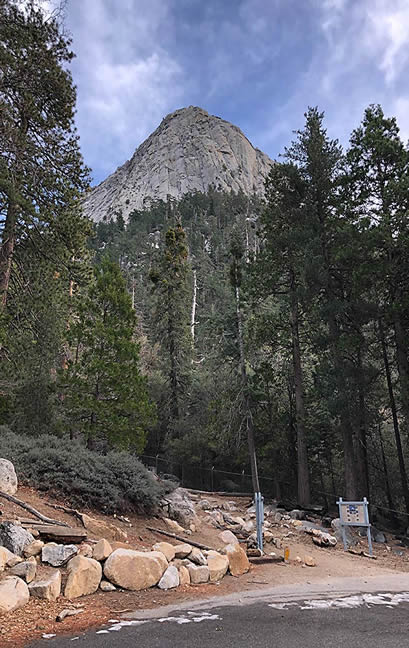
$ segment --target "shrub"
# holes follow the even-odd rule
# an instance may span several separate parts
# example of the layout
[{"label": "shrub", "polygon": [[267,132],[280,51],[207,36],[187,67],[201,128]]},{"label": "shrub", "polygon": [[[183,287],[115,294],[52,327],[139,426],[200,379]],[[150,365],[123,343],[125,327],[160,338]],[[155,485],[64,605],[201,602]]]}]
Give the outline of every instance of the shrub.
[{"label": "shrub", "polygon": [[42,435],[36,438],[15,434],[6,427],[0,425],[0,457],[8,459],[13,462],[19,479],[41,491],[53,491],[62,495],[74,506],[86,506],[97,509],[104,513],[124,513],[132,511],[150,512],[156,509],[161,498],[166,492],[170,492],[176,485],[170,482],[158,481],[153,476],[137,458],[126,452],[112,451],[105,455],[98,454],[87,449],[77,442],[48,435]]}]

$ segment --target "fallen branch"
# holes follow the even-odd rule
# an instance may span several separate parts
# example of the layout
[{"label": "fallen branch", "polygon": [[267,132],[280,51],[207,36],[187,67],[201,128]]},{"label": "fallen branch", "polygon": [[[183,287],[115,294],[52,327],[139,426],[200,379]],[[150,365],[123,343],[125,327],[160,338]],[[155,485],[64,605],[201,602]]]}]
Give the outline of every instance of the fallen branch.
[{"label": "fallen branch", "polygon": [[1,491],[0,492],[0,497],[1,497],[17,505],[26,510],[39,519],[49,524],[69,527],[69,525],[63,522],[49,518],[45,516],[35,509],[29,505],[14,497]]},{"label": "fallen branch", "polygon": [[150,527],[145,527],[150,531],[172,538],[180,542],[189,544],[200,549],[209,551],[213,549],[212,548],[202,544],[191,540],[187,538],[184,538],[173,533],[169,532],[163,530]]},{"label": "fallen branch", "polygon": [[47,506],[49,506],[58,510],[60,510],[77,518],[81,523],[85,529],[85,525],[83,519],[83,514],[78,511],[74,509],[62,506],[62,505],[47,503]]}]

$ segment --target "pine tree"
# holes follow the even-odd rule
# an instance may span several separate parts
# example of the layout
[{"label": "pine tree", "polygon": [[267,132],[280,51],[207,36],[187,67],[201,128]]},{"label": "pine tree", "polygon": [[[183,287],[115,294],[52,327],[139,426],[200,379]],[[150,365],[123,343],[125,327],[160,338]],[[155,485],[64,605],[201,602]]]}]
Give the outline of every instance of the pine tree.
[{"label": "pine tree", "polygon": [[180,425],[185,413],[186,393],[189,381],[192,347],[190,332],[190,300],[189,277],[188,250],[185,231],[180,223],[173,227],[169,228],[165,236],[164,248],[160,252],[157,265],[152,267],[150,273],[155,301],[155,311],[154,315],[155,337],[159,341],[164,352],[165,359],[165,372],[167,376],[169,388],[166,406],[168,412],[167,433],[172,437],[179,437],[181,433]]},{"label": "pine tree", "polygon": [[78,313],[71,324],[68,335],[71,357],[68,362],[68,368],[60,371],[60,380],[63,396],[63,407],[72,436],[84,435],[89,447],[110,445],[142,451],[146,442],[147,428],[154,420],[154,410],[147,394],[146,381],[139,368],[139,345],[135,339],[136,319],[125,281],[117,264],[106,258],[95,270],[95,279],[86,296],[81,299],[78,305]]},{"label": "pine tree", "polygon": [[[0,147],[2,154],[0,161],[0,229],[1,235],[0,260],[0,308],[5,308],[9,295],[13,275],[21,272],[18,262],[18,241],[32,240],[40,257],[53,252],[47,247],[48,237],[34,237],[35,232],[44,228],[60,232],[58,225],[62,216],[77,203],[79,194],[88,184],[88,170],[84,168],[74,127],[76,91],[66,66],[73,58],[69,41],[62,35],[56,18],[46,18],[33,1],[24,9],[11,0],[0,0]],[[74,228],[80,229],[83,221],[75,208],[71,213],[79,215]]]}]

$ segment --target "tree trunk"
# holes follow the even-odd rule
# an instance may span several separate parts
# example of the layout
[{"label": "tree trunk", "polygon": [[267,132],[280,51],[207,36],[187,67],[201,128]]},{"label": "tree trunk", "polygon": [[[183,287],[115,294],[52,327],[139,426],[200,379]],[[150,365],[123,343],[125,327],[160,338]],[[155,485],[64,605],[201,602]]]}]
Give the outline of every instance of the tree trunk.
[{"label": "tree trunk", "polygon": [[195,322],[197,302],[197,271],[193,269],[193,294],[192,298],[191,321],[191,330],[192,344],[194,347],[195,339]]},{"label": "tree trunk", "polygon": [[235,286],[236,304],[236,310],[238,337],[238,341],[240,358],[240,365],[243,391],[244,395],[244,402],[246,421],[248,445],[252,477],[253,489],[255,493],[260,492],[256,454],[255,450],[253,416],[251,412],[250,401],[246,368],[244,351],[242,317],[240,302],[240,290],[238,285]]},{"label": "tree trunk", "polygon": [[303,387],[303,377],[299,336],[299,310],[295,277],[293,269],[290,269],[290,276],[291,318],[292,342],[292,352],[294,375],[295,398],[296,408],[297,440],[297,485],[298,503],[304,507],[310,505],[310,488],[308,458],[305,425],[305,413]]},{"label": "tree trunk", "polygon": [[356,452],[359,474],[359,498],[367,497],[369,500],[370,494],[370,489],[368,467],[367,444],[367,426],[366,417],[365,390],[361,352],[358,348],[358,395],[359,417],[357,435]]},{"label": "tree trunk", "polygon": [[378,327],[382,350],[383,360],[384,364],[389,396],[389,400],[392,414],[393,423],[398,459],[402,489],[406,510],[409,514],[409,493],[408,482],[404,458],[399,427],[396,405],[394,394],[387,348],[383,326],[381,319],[378,319]]},{"label": "tree trunk", "polygon": [[4,309],[6,305],[7,301],[11,273],[12,259],[15,245],[16,231],[16,227],[18,212],[18,207],[16,203],[11,200],[8,207],[5,224],[3,232],[3,238],[0,250],[0,307]]},{"label": "tree trunk", "polygon": [[389,479],[386,459],[382,434],[381,430],[381,426],[380,424],[378,429],[379,433],[379,437],[381,453],[382,463],[384,473],[385,485],[385,489],[389,508],[394,510],[394,504],[391,492],[390,484]]},{"label": "tree trunk", "polygon": [[343,443],[344,465],[345,490],[346,498],[353,501],[358,498],[358,491],[355,450],[354,448],[352,428],[348,408],[347,386],[344,379],[344,373],[343,362],[338,349],[337,342],[340,336],[340,331],[335,318],[332,314],[329,318],[329,327],[331,339],[331,349],[336,376],[335,377],[339,397],[340,413],[340,424]]},{"label": "tree trunk", "polygon": [[404,415],[405,423],[404,427],[407,435],[409,434],[409,365],[407,353],[408,345],[407,336],[398,313],[395,310],[393,317],[393,321],[395,334],[396,354],[399,378],[401,397],[401,408]]}]

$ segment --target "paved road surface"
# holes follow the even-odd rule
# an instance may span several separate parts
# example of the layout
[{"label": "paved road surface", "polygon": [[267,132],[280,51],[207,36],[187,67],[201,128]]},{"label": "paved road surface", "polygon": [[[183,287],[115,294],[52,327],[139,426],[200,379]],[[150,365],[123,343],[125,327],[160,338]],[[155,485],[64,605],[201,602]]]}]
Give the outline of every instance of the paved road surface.
[{"label": "paved road surface", "polygon": [[[114,620],[103,628],[74,637],[45,639],[34,644],[32,648],[135,648],[348,648],[409,648],[409,588],[402,592],[396,586],[381,594],[375,593],[375,581],[367,588],[368,594],[356,594],[357,588],[343,586],[338,594],[319,589],[304,596],[281,593],[259,594],[247,602],[242,598],[219,599],[214,608],[209,601],[179,610],[165,609],[138,613],[137,618]],[[407,586],[405,574],[403,582]]]}]

